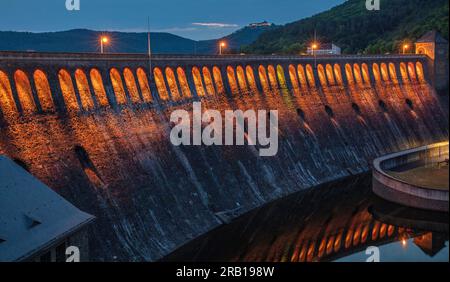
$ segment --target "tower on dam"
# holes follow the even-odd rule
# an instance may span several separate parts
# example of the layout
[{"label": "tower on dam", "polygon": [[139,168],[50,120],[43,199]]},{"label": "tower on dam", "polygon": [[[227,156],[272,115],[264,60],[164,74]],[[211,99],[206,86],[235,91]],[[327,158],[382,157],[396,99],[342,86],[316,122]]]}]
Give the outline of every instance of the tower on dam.
[{"label": "tower on dam", "polygon": [[433,81],[436,90],[441,91],[448,90],[449,84],[449,72],[448,41],[441,36],[437,31],[429,31],[418,40],[415,44],[416,50],[416,54],[423,54],[427,55],[430,61],[429,68],[430,73],[432,73]]}]

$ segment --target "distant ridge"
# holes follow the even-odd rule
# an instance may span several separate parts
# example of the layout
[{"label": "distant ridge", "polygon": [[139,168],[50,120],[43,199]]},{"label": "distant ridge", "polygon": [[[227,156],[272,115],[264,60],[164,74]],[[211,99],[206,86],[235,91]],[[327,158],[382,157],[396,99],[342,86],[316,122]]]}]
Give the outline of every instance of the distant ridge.
[{"label": "distant ridge", "polygon": [[[0,50],[7,51],[26,51],[49,52],[100,52],[99,39],[102,34],[108,35],[111,39],[111,43],[105,46],[106,52],[121,53],[147,53],[147,33],[115,32],[104,32],[85,29],[75,29],[67,31],[35,33],[24,32],[0,31]],[[265,26],[252,28],[246,27],[237,31],[230,35],[220,39],[214,40],[196,41],[168,33],[152,32],[151,35],[152,52],[155,54],[214,54],[218,53],[218,43],[223,40],[227,42],[226,52],[233,51],[237,53],[242,46],[250,44],[257,39],[259,35],[266,31],[270,30],[275,26]]]}]

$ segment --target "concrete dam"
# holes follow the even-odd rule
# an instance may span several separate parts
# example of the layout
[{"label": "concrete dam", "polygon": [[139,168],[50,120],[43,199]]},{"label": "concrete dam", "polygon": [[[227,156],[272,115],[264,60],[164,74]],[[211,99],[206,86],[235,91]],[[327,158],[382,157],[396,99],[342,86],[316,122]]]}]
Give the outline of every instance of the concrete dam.
[{"label": "concrete dam", "polygon": [[[446,115],[437,98],[429,59],[424,55],[348,56],[311,57],[289,56],[153,56],[122,54],[85,54],[0,52],[0,155],[8,156],[80,209],[98,217],[89,228],[90,259],[96,261],[155,261],[189,241],[222,224],[259,206],[290,194],[348,176],[368,172],[373,159],[382,155],[448,139],[448,123]],[[260,157],[253,146],[173,146],[170,141],[170,113],[177,109],[192,110],[193,101],[201,101],[203,109],[230,110],[278,110],[279,151],[275,157]]]}]

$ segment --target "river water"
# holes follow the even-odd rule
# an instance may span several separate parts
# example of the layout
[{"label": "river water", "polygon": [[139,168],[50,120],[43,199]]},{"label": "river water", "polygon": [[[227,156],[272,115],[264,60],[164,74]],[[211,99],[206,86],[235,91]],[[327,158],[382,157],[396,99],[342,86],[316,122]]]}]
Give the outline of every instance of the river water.
[{"label": "river water", "polygon": [[259,208],[190,242],[164,258],[163,261],[183,261],[258,262],[299,262],[318,261],[363,262],[378,257],[381,262],[403,262],[407,261],[418,262],[449,262],[448,231],[448,213],[429,212],[405,207],[384,201],[371,192],[371,174],[364,174],[351,177],[315,188],[309,191],[297,193]]}]

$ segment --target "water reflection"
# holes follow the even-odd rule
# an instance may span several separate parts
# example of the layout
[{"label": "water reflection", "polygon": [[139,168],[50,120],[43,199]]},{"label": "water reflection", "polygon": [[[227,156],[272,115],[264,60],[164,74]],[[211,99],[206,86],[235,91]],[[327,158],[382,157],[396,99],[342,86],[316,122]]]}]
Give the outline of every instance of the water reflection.
[{"label": "water reflection", "polygon": [[227,225],[220,227],[182,247],[166,257],[163,261],[216,261],[277,262],[340,261],[366,261],[368,256],[365,251],[370,245],[379,247],[381,261],[448,261],[448,214],[411,209],[387,202],[374,196],[371,191],[371,175],[365,174],[322,186],[307,192],[302,192],[274,202],[249,213]]}]

